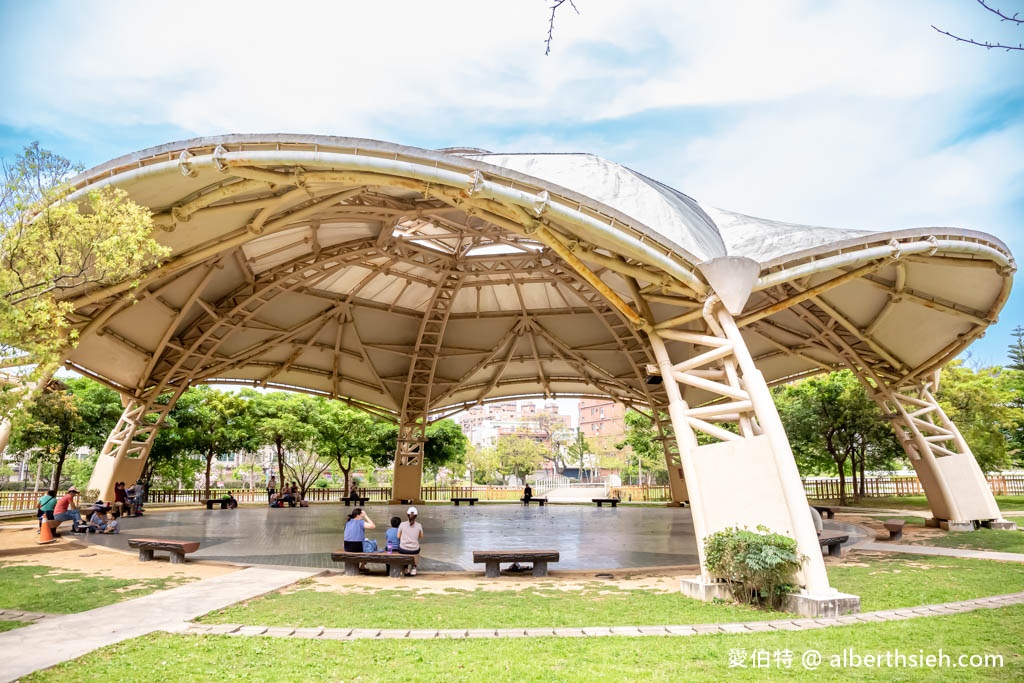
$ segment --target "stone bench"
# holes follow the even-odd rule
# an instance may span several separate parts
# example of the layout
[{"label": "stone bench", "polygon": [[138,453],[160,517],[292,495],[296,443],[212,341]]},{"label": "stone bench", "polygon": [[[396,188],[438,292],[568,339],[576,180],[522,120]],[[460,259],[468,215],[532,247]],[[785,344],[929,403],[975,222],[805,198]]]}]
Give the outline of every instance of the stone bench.
[{"label": "stone bench", "polygon": [[356,502],[360,506],[364,506],[370,501],[370,497],[363,497],[353,498],[347,497],[342,499],[346,507],[350,507],[351,503]]},{"label": "stone bench", "polygon": [[473,551],[473,563],[485,563],[485,576],[489,578],[496,578],[500,576],[500,563],[517,563],[521,561],[533,563],[533,577],[546,577],[548,573],[548,562],[559,562],[559,551],[555,550],[487,550],[485,551]]},{"label": "stone bench", "polygon": [[819,514],[828,519],[834,519],[835,513],[835,508],[827,506],[822,506],[812,505],[811,507],[815,509]]},{"label": "stone bench", "polygon": [[219,504],[219,509],[224,510],[228,509],[229,499],[210,499],[205,501],[205,505],[207,510],[214,510],[215,505]]},{"label": "stone bench", "polygon": [[530,502],[534,502],[543,507],[547,502],[547,498],[530,497],[530,499],[522,498],[520,500],[524,506],[528,506]]},{"label": "stone bench", "polygon": [[905,521],[901,519],[889,519],[884,521],[883,525],[889,533],[889,541],[897,541],[902,539],[904,526],[905,526]]},{"label": "stone bench", "polygon": [[609,503],[614,509],[621,500],[617,498],[593,498],[592,501],[600,508],[605,503]]},{"label": "stone bench", "polygon": [[470,506],[474,506],[479,499],[475,497],[454,497],[450,499],[454,506],[459,506],[460,502],[467,502]]},{"label": "stone bench", "polygon": [[367,563],[386,564],[389,576],[396,578],[401,577],[402,567],[414,565],[416,556],[396,553],[377,552],[367,553],[357,553],[342,551],[331,552],[331,559],[336,562],[344,562],[345,566],[344,574],[348,576],[354,576],[359,575],[359,565]]},{"label": "stone bench", "polygon": [[168,551],[170,555],[170,563],[177,564],[185,562],[185,555],[196,551],[200,546],[200,542],[171,540],[147,539],[129,539],[128,546],[139,550],[139,560],[143,562],[154,560],[154,550]]},{"label": "stone bench", "polygon": [[849,535],[829,534],[823,534],[819,536],[819,544],[823,547],[827,547],[828,555],[837,557],[841,556],[841,545],[849,540]]}]

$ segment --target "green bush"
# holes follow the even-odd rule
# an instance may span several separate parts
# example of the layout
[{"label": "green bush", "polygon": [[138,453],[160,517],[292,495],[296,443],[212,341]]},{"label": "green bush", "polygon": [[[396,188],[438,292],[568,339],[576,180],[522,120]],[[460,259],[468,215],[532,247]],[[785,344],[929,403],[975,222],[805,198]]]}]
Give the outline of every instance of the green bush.
[{"label": "green bush", "polygon": [[795,589],[794,581],[801,559],[797,552],[797,545],[794,539],[772,532],[760,524],[755,531],[734,527],[716,532],[705,539],[705,553],[708,570],[716,577],[728,581],[733,596],[738,602],[760,604],[774,608],[780,605],[783,595]]}]

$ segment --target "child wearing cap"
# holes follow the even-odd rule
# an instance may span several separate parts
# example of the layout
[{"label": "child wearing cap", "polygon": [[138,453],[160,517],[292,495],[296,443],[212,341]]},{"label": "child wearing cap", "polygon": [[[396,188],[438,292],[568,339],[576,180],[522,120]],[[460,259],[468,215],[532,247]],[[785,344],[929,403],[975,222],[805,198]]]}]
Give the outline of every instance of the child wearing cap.
[{"label": "child wearing cap", "polygon": [[[414,506],[407,509],[407,521],[401,523],[398,529],[399,546],[397,551],[401,554],[413,555],[415,556],[420,553],[420,540],[423,536],[423,526],[417,521],[418,515],[418,511]],[[418,558],[414,558],[414,562],[407,575],[416,576],[417,570]]]}]

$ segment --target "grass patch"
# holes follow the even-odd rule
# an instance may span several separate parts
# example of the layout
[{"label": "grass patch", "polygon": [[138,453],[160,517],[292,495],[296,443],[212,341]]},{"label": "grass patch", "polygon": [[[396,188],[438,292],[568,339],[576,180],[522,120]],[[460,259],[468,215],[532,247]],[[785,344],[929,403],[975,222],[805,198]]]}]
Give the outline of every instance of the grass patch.
[{"label": "grass patch", "polygon": [[21,565],[0,566],[0,609],[6,609],[59,614],[76,613],[134,598],[187,582],[186,578],[148,579],[119,579],[95,576],[41,566]]},{"label": "grass patch", "polygon": [[19,628],[30,625],[31,622],[13,621],[0,621],[0,632],[10,631]]},{"label": "grass patch", "polygon": [[[463,640],[357,641],[347,642],[304,639],[156,634],[116,644],[22,679],[27,683],[63,682],[70,677],[79,682],[117,680],[127,671],[144,671],[147,679],[186,682],[242,677],[248,681],[370,681],[399,680],[415,682],[594,681],[766,680],[780,679],[881,681],[908,680],[1024,680],[1024,663],[1019,644],[1024,636],[1024,606],[946,616],[806,631],[683,637],[527,638]],[[859,668],[832,668],[828,660],[851,648],[860,655],[899,651],[905,654],[936,653],[940,647],[955,662],[959,655],[1001,654],[1002,667],[961,669]],[[751,655],[757,650],[793,653],[792,667],[730,668],[730,653]],[[812,649],[826,657],[819,671],[809,671],[802,664],[802,655]]]},{"label": "grass patch", "polygon": [[952,548],[962,548],[1017,553],[1024,553],[1024,532],[1011,530],[996,530],[983,528],[970,532],[950,532],[943,536],[919,540],[916,544]]},{"label": "grass patch", "polygon": [[[852,507],[872,508],[914,509],[929,510],[929,505],[924,495],[917,496],[867,497],[859,499],[849,499],[847,504]],[[995,500],[1001,511],[1024,511],[1024,496],[995,496]],[[839,506],[838,500],[820,500],[811,501],[812,503],[830,506]]]},{"label": "grass patch", "polygon": [[304,587],[292,592],[272,594],[214,612],[200,619],[203,623],[233,623],[301,627],[347,627],[362,625],[384,628],[467,628],[604,626],[703,623],[723,621],[750,621],[771,618],[780,614],[737,605],[701,603],[677,592],[659,593],[648,590],[625,590],[601,584],[570,591],[551,588],[531,588],[517,591],[449,590],[442,593],[420,593],[409,590],[383,590],[341,594]]},{"label": "grass patch", "polygon": [[863,566],[851,564],[828,567],[830,583],[841,591],[859,595],[862,601],[862,612],[957,601],[993,595],[1024,591],[1024,564],[944,557],[888,554],[883,557],[866,560]]}]

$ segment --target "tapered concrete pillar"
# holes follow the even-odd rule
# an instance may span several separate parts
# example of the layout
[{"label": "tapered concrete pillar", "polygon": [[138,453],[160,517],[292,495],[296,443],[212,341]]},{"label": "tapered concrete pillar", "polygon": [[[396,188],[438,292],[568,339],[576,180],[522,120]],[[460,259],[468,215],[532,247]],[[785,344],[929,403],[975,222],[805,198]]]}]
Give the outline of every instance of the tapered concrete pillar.
[{"label": "tapered concrete pillar", "polygon": [[890,418],[897,437],[916,472],[924,490],[933,516],[930,524],[954,530],[969,531],[980,525],[996,528],[1016,528],[1015,524],[1002,517],[990,487],[969,446],[954,423],[947,416],[932,393],[930,383],[897,389],[865,383],[872,396]]},{"label": "tapered concrete pillar", "polygon": [[[711,533],[734,527],[756,529],[759,525],[795,539],[802,564],[797,579],[803,589],[790,604],[801,613],[821,615],[859,611],[859,598],[838,593],[829,584],[816,532],[790,446],[763,375],[756,368],[730,312],[713,300],[705,309],[707,333],[671,329],[652,331],[648,333],[669,398],[669,410],[689,497],[702,574],[700,581],[684,582],[684,592],[706,600],[722,595],[722,584],[714,583],[707,569],[703,542]],[[720,400],[693,408],[683,398],[681,387],[694,387],[719,396]],[[694,352],[676,358],[668,344],[675,340],[689,346]],[[715,443],[698,446],[695,429],[719,440]],[[733,423],[734,429],[725,429],[723,423]]]},{"label": "tapered concrete pillar", "polygon": [[391,503],[398,503],[403,500],[418,501],[421,497],[421,487],[423,456],[425,443],[425,432],[422,423],[400,424],[394,465]]},{"label": "tapered concrete pillar", "polygon": [[98,491],[97,497],[106,500],[113,499],[115,482],[123,481],[130,485],[140,478],[156,436],[173,403],[164,405],[152,405],[122,396],[125,409],[101,450],[86,489]]}]

